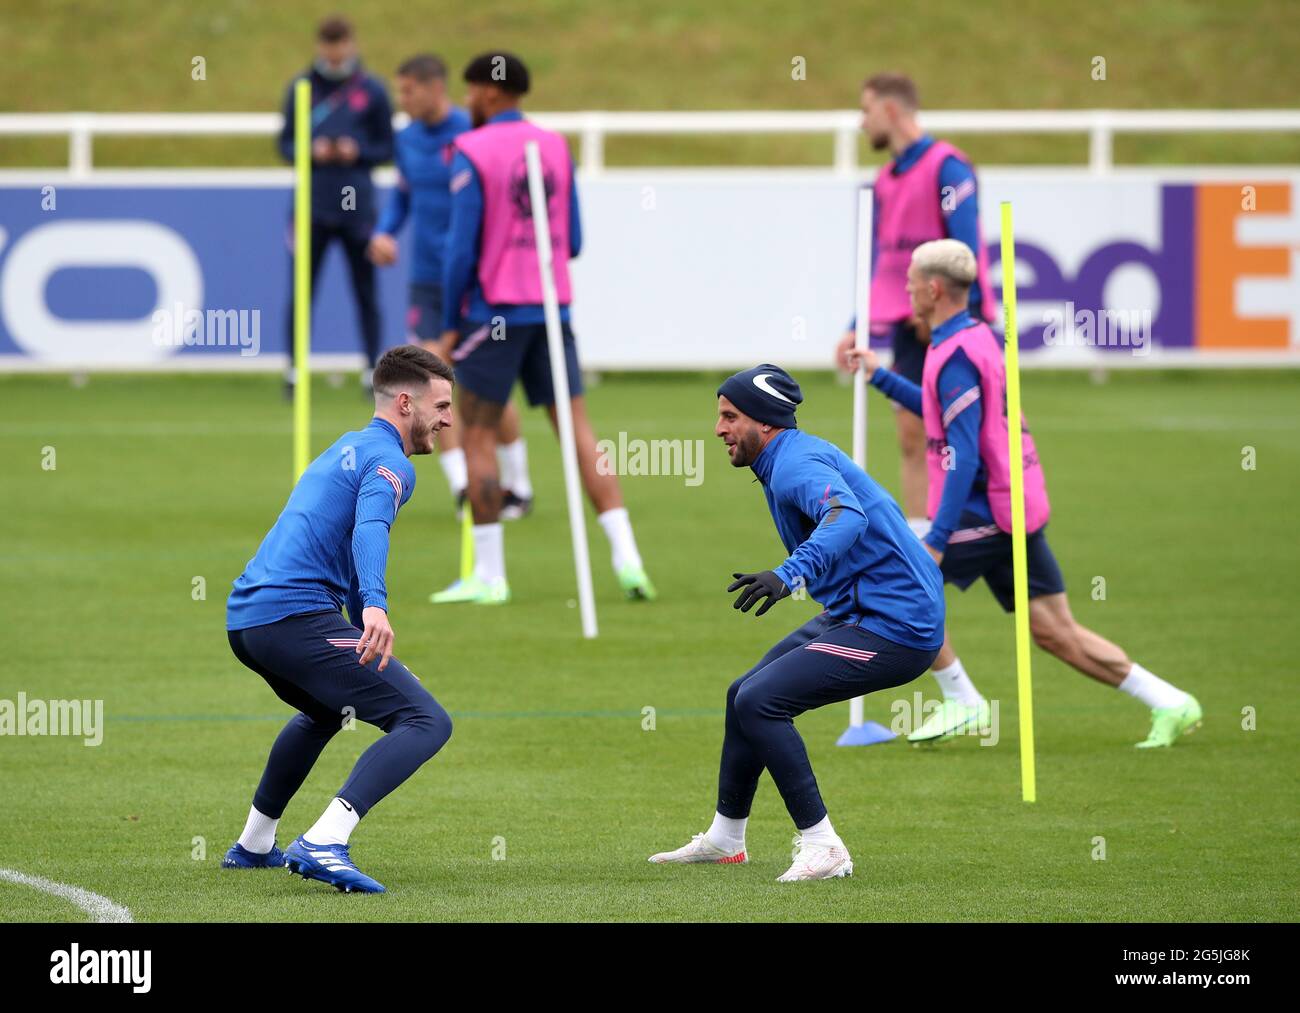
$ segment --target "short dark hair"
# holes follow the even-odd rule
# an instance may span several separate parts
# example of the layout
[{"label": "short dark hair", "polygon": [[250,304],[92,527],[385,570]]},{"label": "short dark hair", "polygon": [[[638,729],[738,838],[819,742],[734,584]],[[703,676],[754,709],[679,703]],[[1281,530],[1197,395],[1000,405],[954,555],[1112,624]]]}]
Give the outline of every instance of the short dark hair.
[{"label": "short dark hair", "polygon": [[881,98],[894,98],[907,108],[914,111],[919,108],[919,92],[913,79],[905,73],[895,72],[881,72],[868,77],[863,84],[863,90],[871,90]]},{"label": "short dark hair", "polygon": [[520,96],[526,94],[530,87],[530,77],[529,72],[523,61],[513,54],[505,51],[491,51],[479,55],[469,62],[464,71],[463,78],[466,83],[492,85],[511,95]]},{"label": "short dark hair", "polygon": [[333,15],[323,19],[319,24],[317,30],[317,39],[323,42],[334,43],[353,38],[354,30],[350,20],[340,15]]},{"label": "short dark hair", "polygon": [[409,77],[424,83],[434,79],[445,79],[447,75],[447,69],[443,60],[434,54],[422,53],[406,59],[398,68],[397,73],[398,77]]},{"label": "short dark hair", "polygon": [[406,384],[423,385],[436,376],[454,384],[454,373],[451,367],[436,355],[419,345],[410,344],[393,347],[386,352],[375,366],[372,379],[373,388],[377,393],[392,394],[398,388]]}]

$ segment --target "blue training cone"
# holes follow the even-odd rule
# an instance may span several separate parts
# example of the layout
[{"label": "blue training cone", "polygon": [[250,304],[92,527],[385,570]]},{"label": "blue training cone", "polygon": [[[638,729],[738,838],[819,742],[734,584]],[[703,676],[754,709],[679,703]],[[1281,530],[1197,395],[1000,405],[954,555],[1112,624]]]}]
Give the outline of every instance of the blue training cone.
[{"label": "blue training cone", "polygon": [[837,746],[867,746],[887,742],[897,738],[896,734],[884,726],[874,721],[866,721],[862,724],[855,726],[851,725],[844,731],[837,741]]}]

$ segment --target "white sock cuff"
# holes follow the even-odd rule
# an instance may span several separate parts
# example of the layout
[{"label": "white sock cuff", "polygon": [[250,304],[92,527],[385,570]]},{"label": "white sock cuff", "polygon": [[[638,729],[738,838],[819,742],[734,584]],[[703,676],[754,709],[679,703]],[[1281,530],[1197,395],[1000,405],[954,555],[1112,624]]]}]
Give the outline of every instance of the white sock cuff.
[{"label": "white sock cuff", "polygon": [[1134,661],[1128,674],[1117,688],[1151,708],[1160,708],[1177,707],[1186,701],[1188,694],[1162,679]]}]

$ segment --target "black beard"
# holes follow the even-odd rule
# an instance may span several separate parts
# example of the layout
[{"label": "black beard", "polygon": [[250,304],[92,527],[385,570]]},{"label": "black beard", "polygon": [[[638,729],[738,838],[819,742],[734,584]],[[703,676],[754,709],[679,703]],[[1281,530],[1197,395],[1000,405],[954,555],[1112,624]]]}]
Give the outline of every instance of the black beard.
[{"label": "black beard", "polygon": [[760,448],[757,436],[738,439],[735,445],[736,453],[732,460],[733,466],[739,468],[750,466],[756,458]]}]

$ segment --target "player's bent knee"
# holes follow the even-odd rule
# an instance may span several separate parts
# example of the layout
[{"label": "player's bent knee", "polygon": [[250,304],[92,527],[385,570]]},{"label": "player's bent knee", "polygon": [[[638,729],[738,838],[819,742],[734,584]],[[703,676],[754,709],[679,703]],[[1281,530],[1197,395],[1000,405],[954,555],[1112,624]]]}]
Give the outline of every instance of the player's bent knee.
[{"label": "player's bent knee", "polygon": [[291,721],[298,731],[313,737],[328,738],[334,735],[341,727],[341,722],[332,715],[327,719],[322,715],[312,715],[301,711]]},{"label": "player's bent knee", "polygon": [[733,712],[737,695],[746,680],[747,676],[742,676],[734,681],[728,688],[726,699],[726,708],[728,712]]},{"label": "player's bent knee", "polygon": [[450,739],[453,729],[452,721],[449,714],[437,701],[430,697],[418,720],[422,729],[430,757],[437,753]]},{"label": "player's bent knee", "polygon": [[732,703],[732,710],[741,727],[767,719],[774,716],[769,697],[760,689],[751,683],[738,689]]}]

